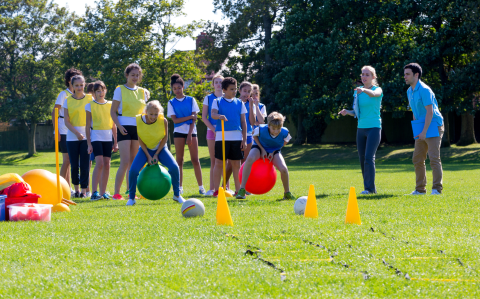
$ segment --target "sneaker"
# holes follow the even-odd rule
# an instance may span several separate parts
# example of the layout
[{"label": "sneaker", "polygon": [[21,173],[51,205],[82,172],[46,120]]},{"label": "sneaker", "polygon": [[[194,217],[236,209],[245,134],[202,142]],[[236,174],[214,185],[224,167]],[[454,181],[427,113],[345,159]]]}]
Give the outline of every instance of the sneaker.
[{"label": "sneaker", "polygon": [[365,195],[367,195],[372,194],[367,190],[362,191],[360,194]]},{"label": "sneaker", "polygon": [[129,191],[128,189],[125,193],[125,195],[129,195]]},{"label": "sneaker", "polygon": [[441,194],[438,190],[434,189],[432,189],[432,191],[430,195],[441,195]]},{"label": "sneaker", "polygon": [[205,196],[213,196],[214,192],[214,190],[210,190],[206,192]]},{"label": "sneaker", "polygon": [[132,206],[136,204],[136,200],[134,199],[129,199],[126,204],[128,206]]},{"label": "sneaker", "polygon": [[296,200],[296,197],[294,196],[293,195],[291,192],[285,192],[284,194],[284,198],[282,199],[291,200]]},{"label": "sneaker", "polygon": [[203,186],[201,187],[199,187],[199,193],[200,195],[204,195],[205,196],[206,195],[206,191]]},{"label": "sneaker", "polygon": [[407,195],[424,195],[427,193],[422,193],[417,191],[418,190],[416,190],[411,193]]},{"label": "sneaker", "polygon": [[111,195],[108,190],[107,192],[106,190],[105,194],[109,196],[110,198],[111,196]]},{"label": "sneaker", "polygon": [[174,195],[173,198],[173,200],[181,204],[182,204],[186,201],[185,200],[180,194],[178,197]]},{"label": "sneaker", "polygon": [[73,197],[76,198],[80,198],[80,192],[76,191],[75,190]]},{"label": "sneaker", "polygon": [[236,194],[236,199],[245,199],[246,197],[246,190],[243,188],[241,188],[238,192],[237,196]]},{"label": "sneaker", "polygon": [[90,200],[93,201],[99,200],[103,198],[99,193],[98,191],[95,191],[91,196]]},{"label": "sneaker", "polygon": [[115,194],[113,197],[114,200],[124,200],[124,198],[119,194]]},{"label": "sneaker", "polygon": [[228,192],[233,195],[233,194],[237,193],[232,190],[228,188],[227,188],[226,192]]},{"label": "sneaker", "polygon": [[179,187],[179,193],[180,195],[183,194],[183,187],[181,187],[183,186]]},{"label": "sneaker", "polygon": [[247,191],[244,193],[247,195],[251,195],[253,194]]},{"label": "sneaker", "polygon": [[110,199],[110,193],[109,195],[106,191],[106,193],[102,195],[103,198],[107,200]]},{"label": "sneaker", "polygon": [[71,197],[74,198],[75,196],[75,190],[71,189],[70,192],[71,190]]},{"label": "sneaker", "polygon": [[87,191],[85,195],[87,197],[91,197],[92,194],[90,194],[92,193]]},{"label": "sneaker", "polygon": [[214,197],[218,197],[218,190],[214,191],[214,192],[212,196]]},{"label": "sneaker", "polygon": [[79,198],[86,198],[86,195],[84,193],[80,193]]}]

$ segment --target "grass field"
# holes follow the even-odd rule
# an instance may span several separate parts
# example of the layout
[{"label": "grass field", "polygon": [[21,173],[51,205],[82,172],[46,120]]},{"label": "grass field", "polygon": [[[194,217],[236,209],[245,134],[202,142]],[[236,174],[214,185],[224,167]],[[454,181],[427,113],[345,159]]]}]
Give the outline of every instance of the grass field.
[{"label": "grass field", "polygon": [[[444,193],[440,196],[409,197],[404,195],[414,190],[415,178],[411,158],[413,147],[382,147],[377,154],[377,195],[358,196],[362,225],[344,225],[349,186],[356,186],[357,194],[364,189],[355,146],[321,146],[285,147],[284,154],[290,169],[291,189],[295,196],[307,195],[310,183],[315,185],[319,219],[306,219],[294,214],[292,201],[282,201],[283,189],[279,178],[273,191],[263,196],[251,196],[244,200],[230,200],[229,205],[234,223],[233,227],[215,225],[216,198],[201,198],[207,209],[203,218],[185,219],[180,215],[180,205],[171,201],[172,191],[165,200],[153,201],[139,200],[135,207],[125,207],[125,201],[100,201],[78,200],[71,213],[54,214],[48,223],[24,222],[1,222],[0,239],[0,297],[72,298],[205,297],[403,297],[480,297],[480,181],[480,145],[442,149],[444,172]],[[54,153],[42,151],[37,157],[27,158],[22,153],[0,152],[0,174],[14,172],[21,174],[31,169],[40,168],[54,171]],[[184,198],[199,197],[191,163],[187,162],[185,168]],[[205,186],[208,187],[209,163],[207,149],[202,147],[200,151]],[[112,194],[118,156],[114,156],[109,189]],[[431,171],[427,179],[431,185]]]}]

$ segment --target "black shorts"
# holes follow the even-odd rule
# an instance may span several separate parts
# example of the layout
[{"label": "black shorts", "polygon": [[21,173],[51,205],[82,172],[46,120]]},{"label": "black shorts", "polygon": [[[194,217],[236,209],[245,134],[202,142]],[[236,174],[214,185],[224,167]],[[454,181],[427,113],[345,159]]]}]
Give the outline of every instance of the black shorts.
[{"label": "black shorts", "polygon": [[[225,158],[229,160],[242,160],[244,157],[244,151],[241,150],[241,146],[242,142],[241,140],[236,140],[234,141],[225,141]],[[223,160],[222,144],[222,141],[215,141],[215,158],[221,160]]]},{"label": "black shorts", "polygon": [[67,148],[67,144],[66,142],[67,136],[66,134],[64,135],[62,134],[60,135],[61,139],[58,143],[59,148],[59,152],[61,152],[63,154],[68,153]]},{"label": "black shorts", "polygon": [[137,127],[135,126],[129,125],[125,125],[127,126],[123,126],[127,131],[127,135],[125,135],[121,134],[118,128],[117,126],[117,142],[123,141],[126,140],[138,140]]},{"label": "black shorts", "polygon": [[[181,133],[177,132],[174,132],[174,138],[183,138],[187,139],[188,135],[188,134]],[[197,137],[197,134],[192,134],[192,137]]]},{"label": "black shorts", "polygon": [[[261,152],[261,150],[259,146],[255,144],[254,144],[251,149],[252,150],[256,148],[257,149]],[[281,150],[277,150],[273,152],[274,157],[276,154],[280,154],[281,152]]]},{"label": "black shorts", "polygon": [[93,153],[95,157],[98,156],[111,157],[113,144],[111,141],[95,141],[91,143],[93,148]]}]

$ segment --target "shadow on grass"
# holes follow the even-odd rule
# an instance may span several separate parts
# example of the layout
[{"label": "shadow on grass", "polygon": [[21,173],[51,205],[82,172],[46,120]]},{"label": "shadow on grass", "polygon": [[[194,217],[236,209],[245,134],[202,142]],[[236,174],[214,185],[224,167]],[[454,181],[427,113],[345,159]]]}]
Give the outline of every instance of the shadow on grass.
[{"label": "shadow on grass", "polygon": [[363,200],[380,200],[395,197],[399,197],[403,195],[385,194],[373,194],[371,195],[360,195],[356,198]]},{"label": "shadow on grass", "polygon": [[[325,198],[329,196],[333,196],[334,195],[324,194],[317,194],[315,195],[316,199],[318,199]],[[293,200],[283,198],[275,200],[278,202],[285,201],[287,201],[296,202]],[[298,196],[297,199],[299,198]],[[347,192],[346,194],[348,194]],[[342,195],[344,195],[343,193]]]}]

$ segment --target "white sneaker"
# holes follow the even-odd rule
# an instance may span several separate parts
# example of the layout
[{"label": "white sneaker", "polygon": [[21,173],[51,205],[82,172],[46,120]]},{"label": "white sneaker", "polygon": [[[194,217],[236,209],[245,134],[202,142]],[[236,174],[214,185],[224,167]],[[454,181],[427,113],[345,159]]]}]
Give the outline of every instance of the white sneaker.
[{"label": "white sneaker", "polygon": [[75,190],[71,189],[71,198],[74,198],[75,194]]},{"label": "white sneaker", "polygon": [[185,200],[180,194],[178,197],[174,195],[173,198],[173,200],[181,204],[182,204],[186,201]]},{"label": "white sneaker", "polygon": [[199,194],[202,195],[206,195],[206,191],[203,186],[201,187],[199,187]]},{"label": "white sneaker", "polygon": [[214,192],[214,190],[210,190],[206,192],[205,196],[213,196]]},{"label": "white sneaker", "polygon": [[232,190],[228,188],[227,188],[226,192],[228,192],[233,195],[234,194],[236,193]]},{"label": "white sneaker", "polygon": [[136,204],[136,200],[134,199],[129,199],[126,204],[128,206],[132,206]]},{"label": "white sneaker", "polygon": [[432,191],[430,195],[441,195],[441,194],[438,190],[434,189],[432,189]]},{"label": "white sneaker", "polygon": [[365,195],[367,195],[372,194],[367,190],[362,191],[360,194]]},{"label": "white sneaker", "polygon": [[411,193],[406,195],[424,195],[427,193],[422,193],[417,191],[418,190],[416,190]]},{"label": "white sneaker", "polygon": [[91,192],[86,192],[85,196],[87,197],[91,197]]},{"label": "white sneaker", "polygon": [[179,187],[179,191],[180,195],[183,194],[183,187]]}]

